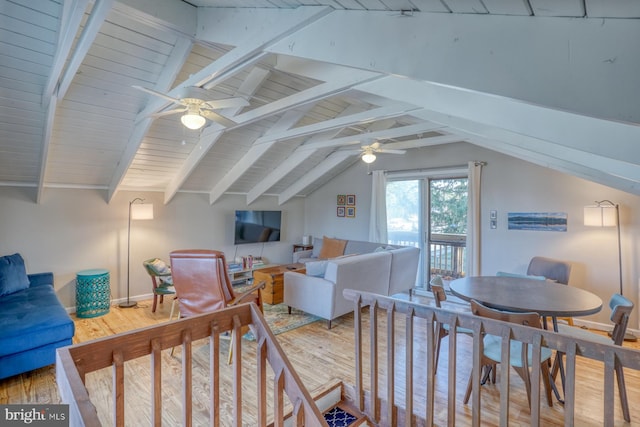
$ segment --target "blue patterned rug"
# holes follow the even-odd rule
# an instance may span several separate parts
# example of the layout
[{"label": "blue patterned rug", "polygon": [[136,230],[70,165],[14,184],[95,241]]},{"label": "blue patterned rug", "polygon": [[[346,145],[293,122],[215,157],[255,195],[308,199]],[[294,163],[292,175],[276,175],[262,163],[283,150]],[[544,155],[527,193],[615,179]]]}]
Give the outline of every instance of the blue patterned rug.
[{"label": "blue patterned rug", "polygon": [[324,417],[330,427],[347,427],[358,419],[355,416],[338,407],[334,407],[334,408],[324,414]]},{"label": "blue patterned rug", "polygon": [[[320,320],[321,318],[301,311],[293,308],[290,316],[288,313],[288,306],[284,304],[271,305],[267,304],[263,304],[263,313],[266,321],[272,332],[276,335],[289,331],[314,322]],[[251,341],[255,340],[254,334],[250,331],[243,335],[243,338]]]}]

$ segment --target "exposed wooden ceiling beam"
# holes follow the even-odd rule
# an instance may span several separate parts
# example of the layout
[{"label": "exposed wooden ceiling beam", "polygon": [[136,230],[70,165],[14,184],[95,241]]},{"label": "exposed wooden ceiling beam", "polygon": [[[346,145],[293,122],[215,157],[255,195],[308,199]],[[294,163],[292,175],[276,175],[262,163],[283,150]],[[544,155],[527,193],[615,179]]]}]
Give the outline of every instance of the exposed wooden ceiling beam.
[{"label": "exposed wooden ceiling beam", "polygon": [[[140,146],[152,123],[152,118],[148,117],[143,120],[136,122],[112,177],[108,190],[107,201],[110,202],[118,191],[126,174],[132,163]],[[179,38],[176,43],[158,80],[155,89],[162,92],[166,91],[171,86],[190,53],[192,46],[192,40],[185,38]]]},{"label": "exposed wooden ceiling beam", "polygon": [[[289,173],[313,154],[316,150],[301,150],[301,145],[283,161],[254,187],[247,193],[247,204],[249,205],[287,175]],[[315,134],[306,142],[310,143],[330,139],[339,133],[341,129],[333,129],[329,131]],[[345,108],[338,117],[349,116],[360,110],[360,108],[352,104]]]},{"label": "exposed wooden ceiling beam", "polygon": [[301,192],[307,187],[330,171],[331,170],[353,155],[352,153],[336,151],[331,154],[323,161],[315,167],[301,179],[281,193],[278,197],[278,203],[282,205]]},{"label": "exposed wooden ceiling beam", "polygon": [[388,139],[423,133],[445,128],[442,124],[427,122],[417,124],[397,127],[390,129],[369,132],[362,134],[337,138],[329,140],[317,142],[310,144],[305,144],[304,149],[315,149],[351,145],[362,144],[364,139]]},{"label": "exposed wooden ceiling beam", "polygon": [[[262,155],[276,142],[272,142],[258,145],[254,144],[248,151],[232,168],[215,186],[209,193],[210,204],[214,204],[234,182],[242,176],[255,162],[259,160]],[[311,106],[309,105],[307,108],[291,110],[281,116],[281,117],[267,132],[267,134],[280,132],[284,129],[288,129],[299,121],[306,113]]]}]

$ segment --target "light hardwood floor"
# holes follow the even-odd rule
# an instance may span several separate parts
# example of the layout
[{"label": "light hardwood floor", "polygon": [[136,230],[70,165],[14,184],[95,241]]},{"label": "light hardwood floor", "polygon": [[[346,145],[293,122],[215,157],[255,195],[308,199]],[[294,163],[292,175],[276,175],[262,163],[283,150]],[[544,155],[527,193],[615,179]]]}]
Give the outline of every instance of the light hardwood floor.
[{"label": "light hardwood floor", "polygon": [[[313,394],[338,381],[354,384],[354,360],[353,315],[347,315],[333,322],[332,330],[326,330],[326,322],[317,322],[277,336],[279,342],[306,386]],[[171,305],[170,301],[158,306],[157,313],[151,313],[151,301],[143,301],[137,308],[123,309],[112,306],[109,314],[91,319],[74,319],[76,326],[75,342],[81,342],[167,321]],[[0,403],[59,403],[54,367],[50,366],[25,374],[0,381]],[[577,384],[581,394],[576,398],[577,412],[576,420],[582,425],[601,425],[602,413],[602,364],[583,359],[579,361]],[[128,374],[131,384],[127,389],[128,412],[133,414],[127,425],[149,425],[149,411],[148,393],[149,385],[148,361],[141,361],[140,365],[129,368]],[[180,349],[171,357],[168,351],[163,356],[163,382],[163,389],[170,390],[164,398],[163,407],[168,414],[164,421],[165,425],[179,425],[180,385],[172,382],[171,373],[179,377],[180,367]],[[207,352],[206,345],[194,346],[194,388],[203,394],[194,393],[195,421],[201,413],[204,421],[208,410],[207,394],[208,386]],[[456,425],[470,425],[471,406],[462,403],[469,373],[463,359],[470,359],[471,341],[465,337],[459,337],[459,347]],[[110,371],[90,376],[87,380],[92,397],[105,424],[110,422]],[[447,395],[447,340],[443,344],[436,384],[436,424],[446,425]],[[423,411],[425,377],[423,367],[425,362],[424,346],[416,345],[414,359],[414,378],[415,412]],[[483,425],[498,425],[499,393],[495,385],[485,385],[482,391]],[[527,424],[529,412],[525,393],[514,372],[514,388],[511,401],[511,422],[515,424]],[[632,425],[640,423],[640,408],[633,405],[640,400],[640,376],[638,372],[626,372],[627,388],[631,407]],[[544,425],[563,425],[563,407],[555,401],[552,409],[543,404],[542,413]],[[255,363],[255,343],[243,340],[243,368],[246,375],[253,375],[251,368]],[[397,372],[404,372],[403,337],[399,333],[396,350]],[[243,405],[245,425],[252,425],[255,411],[248,405]],[[251,380],[243,381],[243,392],[247,396],[255,396],[255,386]],[[404,399],[404,380],[396,379],[397,403]],[[231,391],[231,374],[223,372],[222,384]],[[624,425],[618,403],[616,413],[616,425]],[[418,332],[416,343],[426,338]],[[382,327],[386,321],[382,316],[379,321]],[[624,345],[640,347],[637,342]],[[380,366],[385,366],[385,360],[380,360]],[[428,297],[421,302],[431,303]],[[230,422],[223,417],[223,423]]]}]

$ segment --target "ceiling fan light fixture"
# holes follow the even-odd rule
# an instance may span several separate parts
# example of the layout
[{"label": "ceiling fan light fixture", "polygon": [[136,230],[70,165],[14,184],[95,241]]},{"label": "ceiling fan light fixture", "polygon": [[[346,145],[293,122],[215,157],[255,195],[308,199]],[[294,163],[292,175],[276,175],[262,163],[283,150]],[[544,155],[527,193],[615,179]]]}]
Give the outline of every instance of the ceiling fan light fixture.
[{"label": "ceiling fan light fixture", "polygon": [[364,162],[369,164],[374,162],[376,159],[376,155],[369,151],[367,151],[361,157]]},{"label": "ceiling fan light fixture", "polygon": [[190,129],[195,130],[200,129],[206,123],[206,119],[198,114],[197,113],[193,113],[190,111],[185,114],[181,116],[181,121],[184,126]]}]

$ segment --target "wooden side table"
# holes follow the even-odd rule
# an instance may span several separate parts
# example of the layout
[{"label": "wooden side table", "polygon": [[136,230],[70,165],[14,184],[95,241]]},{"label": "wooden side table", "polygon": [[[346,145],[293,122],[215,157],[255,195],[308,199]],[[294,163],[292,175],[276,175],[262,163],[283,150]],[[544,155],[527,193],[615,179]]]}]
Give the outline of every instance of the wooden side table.
[{"label": "wooden side table", "polygon": [[293,252],[308,250],[312,250],[313,249],[313,245],[298,244],[294,244],[293,247]]},{"label": "wooden side table", "polygon": [[284,291],[284,285],[283,281],[285,272],[290,271],[294,271],[300,273],[306,273],[305,265],[301,263],[297,263],[295,264],[282,265],[256,270],[253,271],[254,284],[264,281],[265,283],[265,287],[262,291],[262,296],[263,302],[272,305],[283,303]]}]

